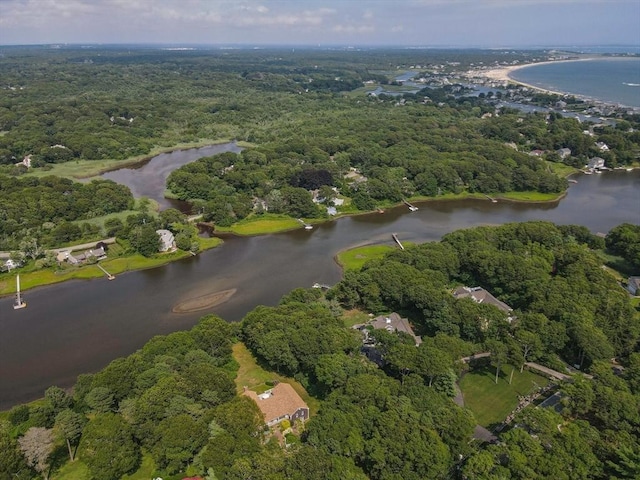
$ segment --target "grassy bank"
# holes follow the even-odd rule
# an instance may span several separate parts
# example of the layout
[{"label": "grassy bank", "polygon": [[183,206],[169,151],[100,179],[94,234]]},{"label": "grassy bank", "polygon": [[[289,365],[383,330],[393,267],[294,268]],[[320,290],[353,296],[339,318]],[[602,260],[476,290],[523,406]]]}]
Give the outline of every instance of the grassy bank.
[{"label": "grassy bank", "polygon": [[159,154],[175,151],[231,142],[231,139],[204,139],[196,142],[184,143],[177,144],[170,147],[163,147],[159,146],[152,149],[149,153],[121,160],[112,159],[98,160],[78,160],[56,164],[51,164],[52,168],[48,170],[40,169],[32,169],[25,175],[40,177],[50,175],[54,175],[74,179],[79,179],[88,178],[102,174],[108,171],[134,166],[144,162]]},{"label": "grassy bank", "polygon": [[[114,276],[129,271],[139,270],[157,267],[179,259],[187,258],[191,256],[189,252],[178,250],[172,253],[160,254],[149,258],[138,254],[122,256],[116,255],[123,255],[121,247],[117,245],[112,245],[109,250],[109,254],[113,257],[100,262],[101,266]],[[56,270],[50,268],[31,271],[20,272],[21,289],[26,290],[39,286],[49,285],[75,279],[88,279],[104,277],[106,275],[95,265],[84,265],[80,267],[70,267],[66,269]],[[11,294],[15,293],[15,273],[11,274],[3,274],[0,278],[0,295]],[[216,247],[223,242],[217,238],[199,238],[200,249],[205,250]]]},{"label": "grassy bank", "polygon": [[310,396],[301,384],[292,378],[286,377],[274,372],[267,370],[260,366],[257,360],[249,350],[243,343],[239,342],[233,345],[233,357],[239,365],[239,367],[235,381],[238,393],[242,392],[245,386],[252,390],[262,392],[268,389],[268,384],[276,380],[280,382],[289,383],[307,404],[309,407],[311,415],[315,415],[319,410],[320,404],[319,400]]},{"label": "grassy bank", "polygon": [[465,404],[474,414],[479,424],[486,427],[502,422],[507,416],[518,404],[518,396],[524,396],[531,393],[538,387],[546,386],[548,382],[546,378],[533,373],[527,370],[521,373],[518,368],[514,371],[512,383],[508,384],[512,369],[510,365],[505,365],[501,369],[497,385],[495,381],[495,368],[489,366],[478,368],[464,375],[459,384],[463,394]]},{"label": "grassy bank", "polygon": [[345,270],[360,270],[365,263],[370,260],[382,258],[387,253],[393,249],[393,247],[386,245],[369,245],[346,250],[341,252],[337,255],[336,259],[339,265]]},{"label": "grassy bank", "polygon": [[296,229],[301,227],[301,223],[295,219],[284,215],[267,214],[256,216],[251,216],[229,227],[216,227],[216,232],[227,232],[245,236],[258,235],[273,233]]}]

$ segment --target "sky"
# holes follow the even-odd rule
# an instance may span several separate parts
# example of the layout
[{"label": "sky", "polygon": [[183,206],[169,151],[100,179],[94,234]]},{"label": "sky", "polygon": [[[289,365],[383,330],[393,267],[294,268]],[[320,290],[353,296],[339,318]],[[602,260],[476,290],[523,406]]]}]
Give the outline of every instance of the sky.
[{"label": "sky", "polygon": [[363,46],[370,45],[498,47],[608,45],[640,45],[640,0],[0,0],[0,45],[66,43],[75,44],[110,43],[290,45],[340,45]]}]

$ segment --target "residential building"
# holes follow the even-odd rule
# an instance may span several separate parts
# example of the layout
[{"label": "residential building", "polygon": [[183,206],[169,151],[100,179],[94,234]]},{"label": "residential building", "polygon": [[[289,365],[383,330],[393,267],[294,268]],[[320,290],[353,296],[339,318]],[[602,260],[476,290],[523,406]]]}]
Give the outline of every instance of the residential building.
[{"label": "residential building", "polygon": [[279,383],[271,389],[259,394],[250,390],[245,387],[243,394],[255,401],[263,415],[266,423],[269,427],[274,426],[286,419],[293,424],[296,420],[305,421],[309,419],[309,409],[307,405],[289,383]]},{"label": "residential building", "polygon": [[599,157],[594,157],[590,159],[588,163],[587,168],[594,170],[595,169],[601,169],[605,167],[605,161],[603,158]]},{"label": "residential building", "polygon": [[491,304],[509,315],[511,314],[513,310],[510,306],[494,297],[490,292],[481,287],[471,287],[461,286],[454,289],[453,296],[458,299],[463,298],[470,298],[477,303]]},{"label": "residential building", "polygon": [[173,250],[176,248],[175,241],[173,233],[168,230],[164,229],[160,229],[155,232],[160,236],[161,244],[159,248],[160,252],[165,252]]},{"label": "residential building", "polygon": [[404,332],[414,338],[416,346],[421,344],[422,340],[420,336],[415,335],[411,326],[406,318],[402,318],[398,313],[394,312],[388,315],[382,315],[375,318],[364,324],[354,325],[354,329],[360,330],[365,336],[365,343],[368,342],[368,328],[379,329],[384,329],[390,332]]},{"label": "residential building", "polygon": [[631,276],[628,278],[627,285],[627,289],[631,295],[640,295],[640,276]]}]

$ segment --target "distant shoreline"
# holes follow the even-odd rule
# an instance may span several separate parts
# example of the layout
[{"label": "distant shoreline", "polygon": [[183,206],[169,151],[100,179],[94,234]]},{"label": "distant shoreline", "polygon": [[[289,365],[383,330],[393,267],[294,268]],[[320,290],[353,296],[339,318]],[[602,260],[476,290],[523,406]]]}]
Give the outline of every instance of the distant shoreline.
[{"label": "distant shoreline", "polygon": [[480,74],[489,79],[497,81],[509,82],[539,91],[544,93],[562,96],[571,95],[571,96],[580,97],[580,95],[569,92],[562,92],[548,89],[524,82],[516,79],[512,77],[513,72],[530,67],[553,64],[586,61],[601,59],[598,57],[585,57],[585,58],[561,60],[552,60],[497,68],[484,71],[476,71],[473,73]]},{"label": "distant shoreline", "polygon": [[634,110],[638,110],[639,106],[630,105],[619,102],[601,99],[578,93],[567,91],[559,91],[539,86],[519,80],[513,77],[513,73],[519,70],[537,66],[562,63],[607,60],[614,60],[622,57],[587,56],[589,57],[560,60],[553,60],[523,64],[519,65],[507,66],[485,70],[475,70],[468,72],[468,74],[483,77],[498,82],[510,83],[531,89],[542,93],[564,97],[570,96],[591,104],[601,105],[605,105],[628,108]]}]

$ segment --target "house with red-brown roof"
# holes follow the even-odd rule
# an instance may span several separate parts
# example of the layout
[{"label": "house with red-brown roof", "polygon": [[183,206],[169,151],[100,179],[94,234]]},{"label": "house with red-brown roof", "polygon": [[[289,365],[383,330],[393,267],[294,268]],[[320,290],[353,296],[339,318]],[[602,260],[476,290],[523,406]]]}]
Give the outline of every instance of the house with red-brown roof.
[{"label": "house with red-brown roof", "polygon": [[297,420],[306,421],[309,417],[309,409],[307,405],[289,383],[279,383],[271,389],[259,394],[245,388],[243,394],[254,400],[263,414],[266,423],[269,427],[273,426],[286,419],[293,423]]}]

